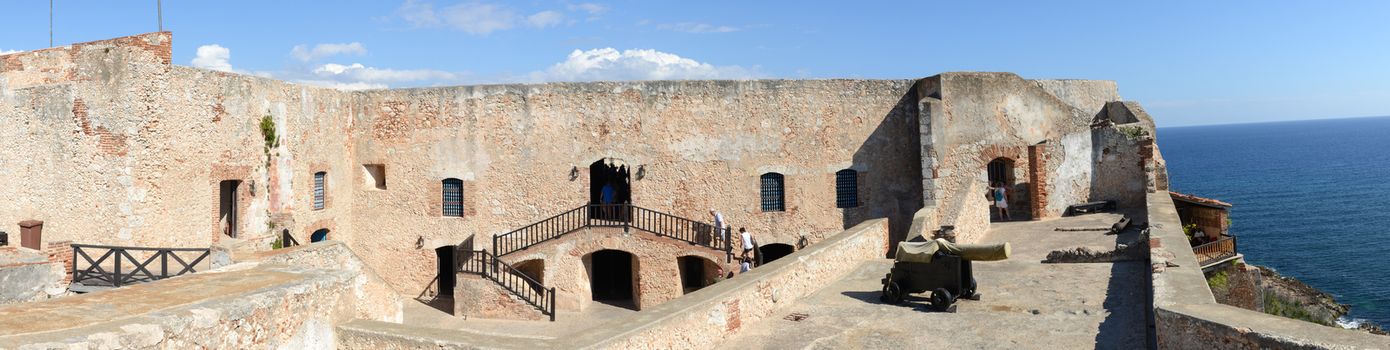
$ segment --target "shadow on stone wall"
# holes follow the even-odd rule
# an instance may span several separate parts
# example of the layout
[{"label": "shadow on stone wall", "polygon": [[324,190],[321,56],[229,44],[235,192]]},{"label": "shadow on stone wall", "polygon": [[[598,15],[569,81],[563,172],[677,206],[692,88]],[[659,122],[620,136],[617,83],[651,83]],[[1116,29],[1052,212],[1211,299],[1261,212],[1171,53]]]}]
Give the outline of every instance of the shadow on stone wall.
[{"label": "shadow on stone wall", "polygon": [[904,94],[854,154],[851,167],[861,172],[859,187],[861,203],[859,207],[841,209],[843,213],[843,228],[848,229],[865,221],[878,218],[888,218],[889,238],[888,255],[895,250],[897,242],[905,240],[914,213],[923,206],[923,187],[922,180],[920,134],[918,116],[916,84],[903,93]]}]

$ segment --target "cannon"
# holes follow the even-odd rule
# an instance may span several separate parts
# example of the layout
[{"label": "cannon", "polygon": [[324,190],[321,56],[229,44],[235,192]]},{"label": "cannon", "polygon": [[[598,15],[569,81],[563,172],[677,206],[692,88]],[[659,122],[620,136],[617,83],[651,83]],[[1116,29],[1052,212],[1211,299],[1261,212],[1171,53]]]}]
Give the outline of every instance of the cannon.
[{"label": "cannon", "polygon": [[901,242],[895,256],[894,266],[882,280],[883,286],[880,301],[890,304],[901,304],[908,294],[930,292],[930,307],[937,311],[950,311],[957,298],[978,300],[977,285],[972,269],[972,261],[994,261],[1007,259],[1011,251],[1008,243],[986,245],[954,244],[942,238],[924,242]]}]

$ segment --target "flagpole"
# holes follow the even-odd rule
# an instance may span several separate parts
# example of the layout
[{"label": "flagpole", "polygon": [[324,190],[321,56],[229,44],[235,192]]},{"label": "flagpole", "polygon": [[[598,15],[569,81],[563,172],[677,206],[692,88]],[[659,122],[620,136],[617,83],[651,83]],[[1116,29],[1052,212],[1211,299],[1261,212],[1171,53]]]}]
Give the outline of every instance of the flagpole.
[{"label": "flagpole", "polygon": [[160,32],[163,32],[162,21],[162,0],[157,0],[157,16],[159,25],[158,26]]}]

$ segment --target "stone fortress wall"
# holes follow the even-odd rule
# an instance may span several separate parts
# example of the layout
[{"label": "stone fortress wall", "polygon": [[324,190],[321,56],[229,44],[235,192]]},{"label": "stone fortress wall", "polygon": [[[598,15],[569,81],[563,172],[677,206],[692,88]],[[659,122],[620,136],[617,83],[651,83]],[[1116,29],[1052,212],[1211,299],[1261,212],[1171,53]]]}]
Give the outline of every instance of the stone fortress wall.
[{"label": "stone fortress wall", "polygon": [[[825,268],[812,257],[864,256],[942,225],[955,225],[963,243],[977,240],[989,226],[986,164],[1001,157],[1009,162],[1016,215],[1037,219],[1061,216],[1069,204],[1110,199],[1126,207],[1149,206],[1156,339],[1161,348],[1187,348],[1219,344],[1216,348],[1381,346],[1381,339],[1214,304],[1189,249],[1164,243],[1182,240],[1167,189],[1165,165],[1155,143],[1152,119],[1137,104],[1121,101],[1113,81],[1026,80],[1009,73],[948,73],[917,80],[790,80],[571,83],[453,87],[346,92],[242,75],[171,65],[172,33],[161,32],[0,56],[0,134],[0,223],[42,219],[45,243],[74,242],[132,246],[193,247],[220,245],[263,251],[284,230],[306,243],[311,232],[328,228],[333,244],[247,257],[274,260],[277,266],[239,272],[246,277],[292,279],[327,288],[303,288],[325,303],[285,303],[291,312],[262,314],[248,322],[305,322],[305,314],[334,316],[276,336],[285,343],[305,344],[298,334],[311,334],[316,345],[333,344],[329,328],[353,318],[400,321],[398,293],[411,295],[431,287],[438,246],[490,249],[491,237],[585,203],[588,199],[589,164],[604,159],[644,170],[633,178],[632,197],[637,205],[702,220],[710,208],[721,210],[735,227],[749,227],[764,244],[812,245],[853,226],[886,232],[888,240],[856,240],[846,246],[814,246],[745,279],[701,291],[705,297],[681,299],[655,307],[672,310],[721,304],[712,314],[733,315],[742,284],[777,293],[765,276],[782,275],[786,267]],[[553,258],[642,243],[614,243],[626,235],[610,232],[590,239],[555,243],[507,259]],[[785,175],[786,212],[762,212],[759,203],[759,176],[770,171]],[[859,208],[835,207],[835,171],[858,170]],[[464,217],[441,216],[442,179],[464,180]],[[661,303],[675,297],[669,269],[654,269],[642,284],[661,288],[638,302]],[[656,311],[630,318],[669,317],[651,327],[682,326],[708,319],[723,333],[743,316],[679,319]],[[569,283],[578,295],[584,288],[578,265],[547,262],[544,275]],[[326,173],[325,208],[313,208],[313,179],[316,172]],[[224,187],[237,213],[231,222],[221,215]],[[382,310],[349,309],[365,300],[390,300]],[[270,145],[262,138],[262,117],[278,136]],[[296,300],[276,289],[257,295],[272,300]],[[169,282],[176,285],[218,278],[212,273]],[[228,332],[212,328],[192,336],[213,339]],[[628,337],[604,335],[603,344],[621,344]],[[823,273],[798,282],[831,280],[836,273]],[[581,307],[585,299],[565,300],[566,309]],[[677,249],[673,255],[718,255]],[[248,303],[207,306],[242,310]],[[165,339],[184,340],[159,328]]]},{"label": "stone fortress wall", "polygon": [[[1145,188],[1108,186],[1094,175],[1097,163],[1139,164],[1136,142],[1090,126],[1119,96],[1112,81],[1030,81],[1009,73],[949,73],[918,80],[792,80],[615,82],[472,86],[347,92],[170,64],[172,34],[163,32],[0,56],[0,120],[17,127],[0,130],[0,166],[0,184],[15,200],[0,202],[0,221],[45,220],[45,239],[130,246],[193,247],[220,244],[265,249],[285,229],[302,243],[316,230],[330,229],[329,238],[344,242],[401,293],[413,295],[431,289],[436,273],[436,247],[459,245],[474,249],[490,249],[490,238],[588,202],[591,162],[619,162],[633,169],[632,198],[635,205],[706,221],[709,208],[722,211],[732,226],[749,228],[762,244],[779,243],[802,247],[868,219],[886,217],[893,242],[906,238],[913,214],[926,205],[933,225],[955,225],[966,243],[983,233],[988,221],[984,164],[999,156],[1012,160],[1016,204],[1038,204],[1040,217],[1058,216],[1067,205],[1094,199],[1140,199]],[[760,207],[759,176],[775,172],[785,176],[786,211],[764,212]],[[836,208],[836,171],[857,170],[859,207]],[[463,217],[442,216],[442,179],[463,180]],[[219,202],[227,180],[235,180],[235,240],[222,233],[228,223]],[[313,179],[316,172],[326,172],[325,209],[313,209]],[[268,115],[278,136],[268,150],[260,127]],[[1105,154],[1093,145],[1112,144],[1117,152]]]}]

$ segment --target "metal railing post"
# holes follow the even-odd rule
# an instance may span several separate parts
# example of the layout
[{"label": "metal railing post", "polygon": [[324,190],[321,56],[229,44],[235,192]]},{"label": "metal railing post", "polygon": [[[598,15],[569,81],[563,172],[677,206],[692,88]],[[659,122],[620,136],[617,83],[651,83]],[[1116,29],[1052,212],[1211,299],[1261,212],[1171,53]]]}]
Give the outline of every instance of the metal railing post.
[{"label": "metal railing post", "polygon": [[548,291],[549,295],[549,305],[550,321],[553,322],[556,320],[557,309],[555,300],[555,288],[551,287]]},{"label": "metal railing post", "polygon": [[78,254],[77,252],[80,248],[75,244],[70,245],[73,252],[72,263],[73,261],[72,267],[72,271],[71,275],[72,281],[69,282],[78,282],[77,267],[77,258]]},{"label": "metal railing post", "polygon": [[114,287],[120,287],[121,283],[121,262],[122,256],[123,251],[118,249],[112,249],[116,252],[113,253],[115,258],[113,283]]}]

